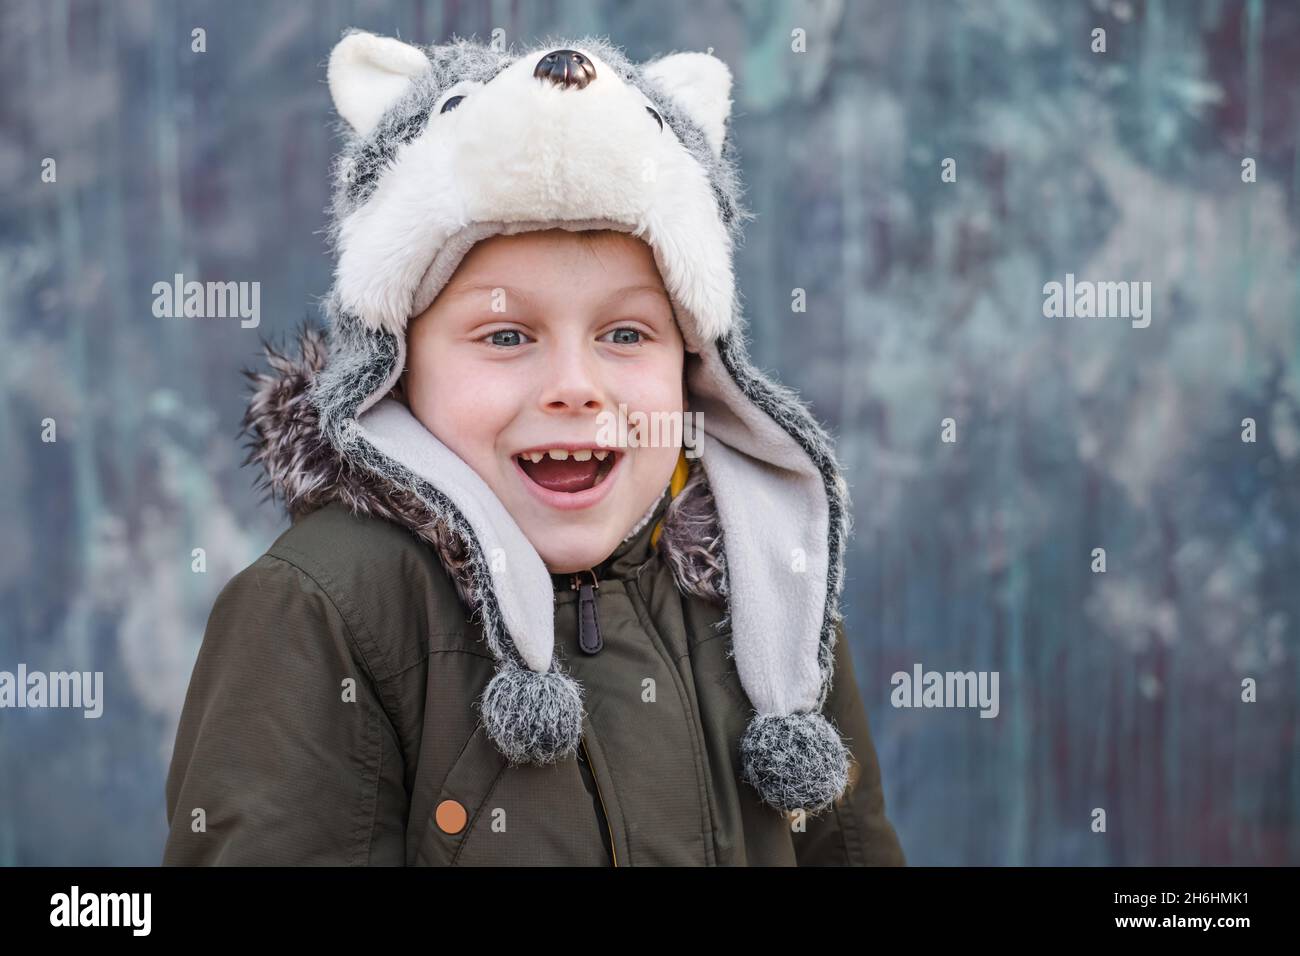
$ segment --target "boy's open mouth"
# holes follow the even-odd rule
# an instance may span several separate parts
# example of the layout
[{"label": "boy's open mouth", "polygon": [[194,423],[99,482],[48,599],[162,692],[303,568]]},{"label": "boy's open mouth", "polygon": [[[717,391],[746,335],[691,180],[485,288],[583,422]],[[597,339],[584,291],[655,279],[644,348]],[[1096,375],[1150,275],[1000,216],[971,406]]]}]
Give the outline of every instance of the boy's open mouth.
[{"label": "boy's open mouth", "polygon": [[571,494],[588,490],[600,484],[613,468],[619,452],[612,449],[589,448],[536,450],[522,453],[515,456],[525,474],[536,484],[550,491]]}]

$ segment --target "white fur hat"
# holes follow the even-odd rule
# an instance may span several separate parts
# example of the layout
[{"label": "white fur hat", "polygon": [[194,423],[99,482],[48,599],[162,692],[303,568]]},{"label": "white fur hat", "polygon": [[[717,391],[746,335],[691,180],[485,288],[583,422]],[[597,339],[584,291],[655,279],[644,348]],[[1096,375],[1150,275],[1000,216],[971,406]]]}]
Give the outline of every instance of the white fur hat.
[{"label": "white fur hat", "polygon": [[[405,322],[431,304],[472,245],[489,236],[538,229],[617,229],[641,238],[652,248],[686,343],[691,410],[701,413],[706,438],[702,458],[725,540],[729,613],[735,662],[755,713],[741,745],[746,778],[775,808],[820,810],[842,793],[848,780],[848,750],[821,712],[831,685],[845,539],[850,529],[847,491],[827,435],[795,394],[753,368],[748,358],[732,257],[745,218],[729,131],[731,72],[711,53],[676,53],[635,65],[603,38],[549,41],[518,52],[464,40],[423,48],[361,32],[349,32],[331,54],[327,81],[347,138],[338,162],[331,234],[338,251],[335,287],[327,301],[331,324],[330,358],[312,389],[323,429],[340,453],[415,494],[463,535],[480,571],[478,603],[500,669],[484,698],[484,714],[493,738],[510,759],[549,763],[573,751],[581,725],[581,688],[554,668],[554,619],[534,610],[553,601],[551,576],[539,555],[483,480],[387,394],[405,366]],[[563,151],[537,151],[538,142],[564,142]]]}]

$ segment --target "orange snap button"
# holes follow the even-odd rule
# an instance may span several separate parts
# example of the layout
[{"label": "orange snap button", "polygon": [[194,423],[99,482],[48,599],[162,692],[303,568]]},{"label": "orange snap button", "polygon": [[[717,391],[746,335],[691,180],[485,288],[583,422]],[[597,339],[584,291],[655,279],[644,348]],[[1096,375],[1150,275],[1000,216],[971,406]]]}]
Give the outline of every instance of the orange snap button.
[{"label": "orange snap button", "polygon": [[465,826],[467,822],[467,813],[465,807],[456,800],[448,799],[438,804],[435,813],[435,820],[440,829],[449,834],[459,833]]}]

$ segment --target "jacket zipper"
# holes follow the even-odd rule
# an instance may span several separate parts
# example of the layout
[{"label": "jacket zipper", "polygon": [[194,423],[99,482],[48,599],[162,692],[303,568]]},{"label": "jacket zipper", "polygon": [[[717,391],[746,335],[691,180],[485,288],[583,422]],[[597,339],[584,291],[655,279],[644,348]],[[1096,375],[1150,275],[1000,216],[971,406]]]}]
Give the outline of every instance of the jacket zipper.
[{"label": "jacket zipper", "polygon": [[[579,591],[577,611],[578,633],[578,645],[583,652],[594,655],[603,648],[603,639],[600,632],[595,591],[600,587],[594,568],[582,572],[574,573],[571,577],[571,589]],[[609,835],[610,852],[614,868],[618,866],[613,830],[590,756],[584,739],[580,737],[580,743],[599,803],[601,819]],[[582,580],[583,574],[590,575],[590,582]]]},{"label": "jacket zipper", "polygon": [[608,813],[604,803],[598,780],[591,762],[589,752],[585,745],[585,739],[580,738],[580,742],[600,805],[602,820],[609,834],[610,842],[610,851],[614,867],[618,867],[616,849],[612,827],[609,823]]},{"label": "jacket zipper", "polygon": [[[594,655],[603,648],[603,639],[600,631],[595,591],[600,587],[594,569],[589,569],[583,572],[574,573],[571,577],[571,589],[579,592],[577,608],[578,642],[580,648],[585,654]],[[583,574],[590,575],[591,580],[587,582],[582,580]]]}]

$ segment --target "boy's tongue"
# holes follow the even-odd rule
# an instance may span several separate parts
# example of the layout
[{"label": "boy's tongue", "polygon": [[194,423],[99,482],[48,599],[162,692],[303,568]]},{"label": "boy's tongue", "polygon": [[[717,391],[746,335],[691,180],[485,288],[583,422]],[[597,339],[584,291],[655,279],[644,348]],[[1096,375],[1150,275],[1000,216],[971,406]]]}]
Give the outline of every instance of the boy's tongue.
[{"label": "boy's tongue", "polygon": [[576,461],[572,457],[562,461],[546,456],[537,462],[522,458],[521,463],[524,470],[533,481],[549,490],[567,493],[574,493],[586,490],[594,486],[598,470],[602,463],[594,457],[586,461]]}]

